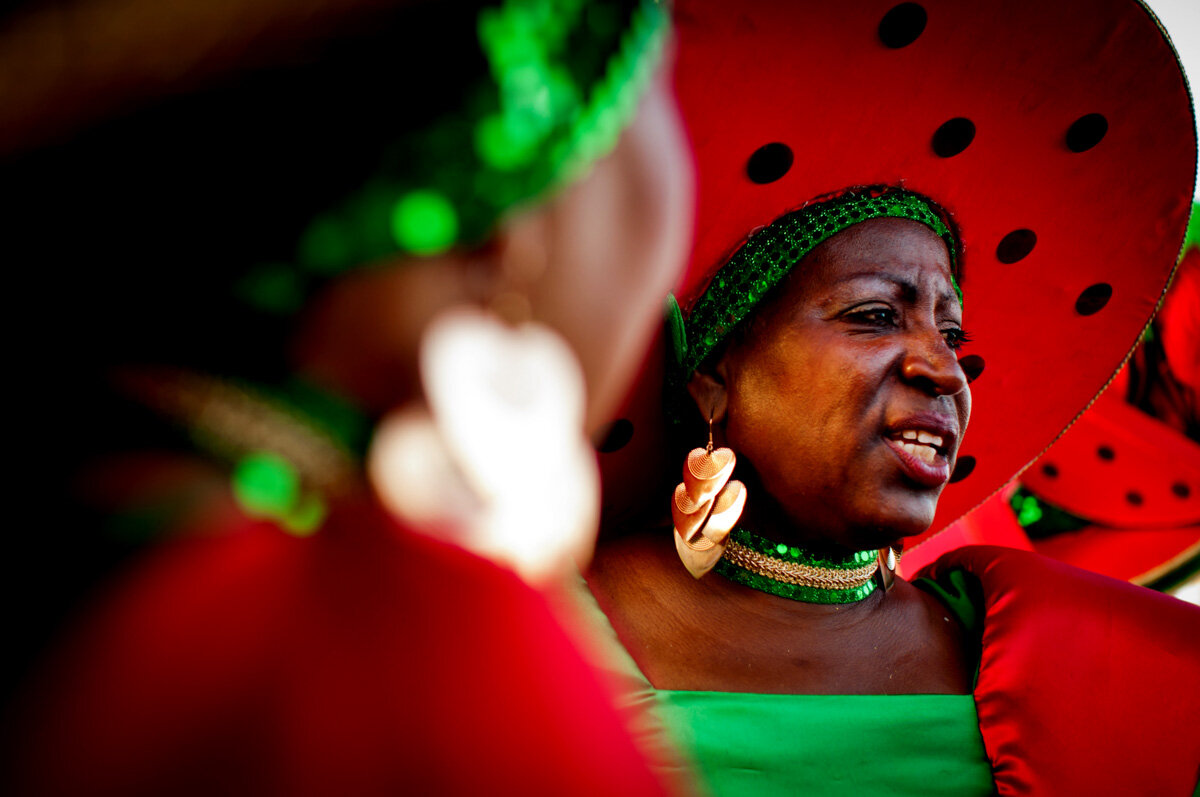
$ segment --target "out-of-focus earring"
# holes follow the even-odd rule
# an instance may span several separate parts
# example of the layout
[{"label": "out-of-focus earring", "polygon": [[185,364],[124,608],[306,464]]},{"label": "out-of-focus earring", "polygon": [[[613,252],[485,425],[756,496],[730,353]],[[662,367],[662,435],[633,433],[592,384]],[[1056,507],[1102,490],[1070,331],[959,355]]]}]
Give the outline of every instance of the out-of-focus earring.
[{"label": "out-of-focus earring", "polygon": [[583,373],[569,345],[553,329],[531,321],[512,326],[493,313],[464,306],[444,310],[424,329],[419,360],[425,404],[395,410],[379,425],[368,456],[368,474],[385,507],[412,527],[508,566],[534,584],[552,583],[587,562],[595,542],[599,513],[599,475],[593,447],[584,434],[585,387]]},{"label": "out-of-focus earring", "polygon": [[728,537],[741,515],[746,502],[746,488],[739,480],[729,480],[737,460],[734,452],[728,447],[714,448],[712,434],[712,420],[710,416],[707,446],[689,451],[683,470],[683,481],[675,488],[672,507],[676,548],[681,560],[690,573],[698,579],[710,571],[723,555]]},{"label": "out-of-focus earring", "polygon": [[486,308],[465,305],[444,309],[422,331],[419,359],[424,404],[395,410],[379,425],[368,458],[368,474],[383,504],[414,529],[464,547],[513,569],[535,585],[554,583],[586,566],[595,544],[600,509],[599,474],[593,447],[583,432],[586,397],[584,374],[573,350],[557,331],[534,320],[530,295],[549,263],[545,245],[526,234],[507,238],[499,254],[498,272],[476,275]]}]

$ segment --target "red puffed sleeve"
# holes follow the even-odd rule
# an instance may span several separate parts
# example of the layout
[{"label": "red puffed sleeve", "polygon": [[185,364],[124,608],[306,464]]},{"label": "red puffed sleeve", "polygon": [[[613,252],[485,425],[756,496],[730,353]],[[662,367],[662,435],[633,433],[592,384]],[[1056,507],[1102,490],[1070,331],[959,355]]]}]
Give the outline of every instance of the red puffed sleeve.
[{"label": "red puffed sleeve", "polygon": [[919,574],[934,578],[954,568],[964,568],[980,580],[985,602],[980,672],[975,695],[981,730],[1000,794],[1090,795],[1103,794],[1191,795],[1200,777],[1200,608],[1160,593],[1085,571],[1029,552],[990,546],[968,546],[947,553]]}]

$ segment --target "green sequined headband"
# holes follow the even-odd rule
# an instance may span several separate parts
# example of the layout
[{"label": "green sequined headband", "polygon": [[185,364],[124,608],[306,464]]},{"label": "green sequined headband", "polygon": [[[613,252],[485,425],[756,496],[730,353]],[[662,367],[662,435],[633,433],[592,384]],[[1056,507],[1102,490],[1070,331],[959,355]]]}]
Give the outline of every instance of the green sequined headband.
[{"label": "green sequined headband", "polygon": [[961,303],[962,294],[954,275],[958,273],[958,242],[942,211],[928,199],[898,187],[856,189],[820,200],[781,217],[752,236],[717,273],[705,291],[694,304],[686,320],[674,296],[668,296],[667,321],[675,357],[674,378],[682,384],[792,269],[796,264],[821,243],[853,225],[870,219],[888,217],[909,219],[926,225],[945,241],[950,255],[953,285]]},{"label": "green sequined headband", "polygon": [[504,211],[581,177],[593,162],[610,152],[630,120],[659,63],[670,25],[670,12],[661,0],[508,0],[479,11],[476,36],[488,69],[457,112],[436,120],[383,154],[379,171],[358,190],[312,220],[301,235],[295,253],[284,261],[253,266],[236,288],[242,300],[262,310],[286,314],[297,310],[312,281],[399,253],[431,256],[455,246],[482,243]]}]

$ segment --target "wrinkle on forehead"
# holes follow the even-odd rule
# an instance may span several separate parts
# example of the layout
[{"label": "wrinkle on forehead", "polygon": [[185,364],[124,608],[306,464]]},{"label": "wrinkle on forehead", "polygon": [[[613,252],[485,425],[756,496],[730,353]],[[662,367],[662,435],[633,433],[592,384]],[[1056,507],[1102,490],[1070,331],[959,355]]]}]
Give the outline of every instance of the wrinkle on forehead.
[{"label": "wrinkle on forehead", "polygon": [[923,278],[929,271],[929,266],[935,266],[938,275],[935,302],[940,305],[947,299],[958,301],[953,289],[949,254],[945,242],[926,226],[908,219],[882,218],[869,220],[850,227],[817,247],[794,272],[802,285],[816,286],[823,281],[838,284],[857,280],[872,279],[890,282],[899,287],[905,300],[914,301],[921,293]]},{"label": "wrinkle on forehead", "polygon": [[[888,270],[885,266],[875,271],[865,271],[839,278],[834,290],[846,284],[856,282],[885,282],[895,287],[898,291],[901,299],[906,302],[915,304],[926,294],[932,293],[934,304],[939,307],[948,304],[958,304],[957,296],[952,289],[949,278],[936,280],[938,284],[932,291],[922,286],[915,280],[906,275],[897,274]],[[947,270],[943,276],[949,275]]]}]

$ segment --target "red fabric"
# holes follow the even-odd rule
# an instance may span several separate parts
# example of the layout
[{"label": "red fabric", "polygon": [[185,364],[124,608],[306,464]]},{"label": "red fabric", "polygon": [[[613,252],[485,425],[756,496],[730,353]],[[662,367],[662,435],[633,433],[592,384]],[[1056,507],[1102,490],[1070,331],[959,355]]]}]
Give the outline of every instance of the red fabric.
[{"label": "red fabric", "polygon": [[510,574],[482,560],[398,529],[370,504],[338,510],[316,537],[291,538],[269,524],[250,522],[219,537],[174,542],[157,551],[84,626],[28,701],[21,793],[120,795],[164,794],[353,795],[417,793],[657,794],[662,792],[606,698],[605,691],[552,618],[542,599]]},{"label": "red fabric", "polygon": [[975,694],[983,740],[994,769],[999,794],[1092,795],[1102,794],[1191,795],[1200,772],[1200,608],[1152,591],[1072,567],[1035,554],[1000,547],[970,546],[947,553],[922,574],[932,577],[961,566],[981,580],[986,603],[980,675]]},{"label": "red fabric", "polygon": [[[931,564],[948,551],[967,545],[996,545],[1034,551],[1074,566],[1119,579],[1142,584],[1149,583],[1182,559],[1200,543],[1200,524],[1169,528],[1148,528],[1115,529],[1095,526],[1031,541],[1019,525],[1009,502],[1016,485],[1010,485],[944,531],[905,551],[900,562],[900,572],[906,577]],[[1074,434],[1075,427],[1066,434]]]},{"label": "red fabric", "polygon": [[1200,525],[1161,529],[1113,529],[1096,526],[1033,541],[1033,547],[1038,553],[1098,573],[1139,584],[1150,584],[1160,577],[1179,569],[1186,574],[1186,560],[1200,553]]}]

